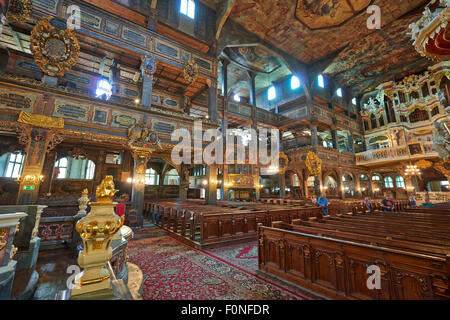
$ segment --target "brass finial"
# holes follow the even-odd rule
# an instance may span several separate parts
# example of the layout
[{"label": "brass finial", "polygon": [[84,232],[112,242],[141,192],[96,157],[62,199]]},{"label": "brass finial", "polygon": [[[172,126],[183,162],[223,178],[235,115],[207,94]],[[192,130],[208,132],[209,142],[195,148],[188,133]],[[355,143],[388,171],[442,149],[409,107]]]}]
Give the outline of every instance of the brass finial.
[{"label": "brass finial", "polygon": [[107,175],[103,180],[99,186],[97,186],[96,193],[96,201],[99,202],[112,202],[113,199],[115,195],[119,190],[115,190],[114,185],[113,176]]}]

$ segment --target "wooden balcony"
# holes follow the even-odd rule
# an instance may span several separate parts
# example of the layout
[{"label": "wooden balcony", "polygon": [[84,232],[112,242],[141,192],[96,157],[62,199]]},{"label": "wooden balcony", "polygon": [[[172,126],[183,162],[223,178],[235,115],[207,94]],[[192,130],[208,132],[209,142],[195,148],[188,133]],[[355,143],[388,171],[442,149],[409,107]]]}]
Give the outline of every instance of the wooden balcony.
[{"label": "wooden balcony", "polygon": [[424,158],[431,158],[439,156],[432,148],[432,142],[419,143],[415,143],[404,146],[387,148],[374,150],[370,150],[365,152],[356,154],[356,164],[367,166],[376,165],[402,160],[410,160],[408,159],[418,160]]}]

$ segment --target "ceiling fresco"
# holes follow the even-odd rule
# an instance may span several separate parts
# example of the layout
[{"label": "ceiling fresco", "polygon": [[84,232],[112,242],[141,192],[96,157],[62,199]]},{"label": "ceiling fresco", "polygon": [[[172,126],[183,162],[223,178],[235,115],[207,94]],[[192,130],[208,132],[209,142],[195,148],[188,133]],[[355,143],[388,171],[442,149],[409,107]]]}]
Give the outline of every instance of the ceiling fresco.
[{"label": "ceiling fresco", "polygon": [[295,15],[301,22],[311,29],[318,29],[337,26],[347,21],[355,15],[360,13],[370,5],[374,0],[298,0],[296,8]]},{"label": "ceiling fresco", "polygon": [[263,45],[255,45],[253,46],[245,46],[229,47],[225,48],[224,53],[228,59],[232,62],[228,67],[228,79],[229,89],[233,91],[234,94],[238,94],[244,96],[248,95],[249,88],[248,81],[249,78],[246,69],[256,73],[255,83],[256,91],[257,93],[271,85],[272,82],[286,77],[292,74],[292,73],[282,60],[278,56]]},{"label": "ceiling fresco", "polygon": [[231,60],[249,69],[259,72],[269,73],[273,72],[277,69],[282,67],[282,65],[277,57],[270,53],[265,47],[259,45],[257,46],[228,47],[224,50]]},{"label": "ceiling fresco", "polygon": [[[409,32],[409,24],[416,21],[422,15],[423,7],[429,0],[270,0],[236,0],[229,18],[270,45],[281,50],[309,66],[325,61],[324,72],[333,77],[343,86],[352,87],[355,94],[374,89],[379,83],[392,80],[396,73],[399,78],[405,74],[421,72],[433,63],[423,58],[414,50]],[[381,30],[368,30],[367,23],[369,16],[365,9],[372,4],[380,6],[381,12]],[[255,62],[264,63],[256,58],[252,68],[265,68]],[[274,63],[270,64],[266,68],[272,68]]]},{"label": "ceiling fresco", "polygon": [[404,28],[418,19],[413,16],[392,22],[388,28],[384,29],[384,33],[376,33],[358,40],[344,49],[338,55],[329,65],[324,71],[324,73],[334,77],[338,83],[352,87],[354,91],[358,93],[374,89],[379,83],[402,78],[409,74],[419,72],[427,68],[432,62],[427,59],[422,57],[416,52],[411,43],[410,37],[398,36],[405,34],[409,30]]}]

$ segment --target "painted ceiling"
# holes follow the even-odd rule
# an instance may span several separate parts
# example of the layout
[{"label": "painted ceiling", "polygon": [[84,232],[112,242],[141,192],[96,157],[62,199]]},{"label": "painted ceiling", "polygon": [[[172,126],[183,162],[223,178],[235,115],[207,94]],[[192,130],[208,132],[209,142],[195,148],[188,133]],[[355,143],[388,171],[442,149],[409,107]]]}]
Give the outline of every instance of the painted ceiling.
[{"label": "painted ceiling", "polygon": [[[411,73],[421,72],[433,63],[423,58],[414,50],[409,32],[409,24],[416,21],[422,14],[423,8],[429,1],[425,0],[272,0],[236,0],[229,18],[270,45],[276,47],[309,66],[314,66],[320,62],[325,74],[332,76],[343,86],[352,87],[355,95],[373,89],[382,82],[391,81],[395,74],[399,78]],[[381,30],[371,30],[367,28],[367,21],[370,16],[366,11],[369,5],[378,5],[381,10]],[[256,59],[253,68],[265,68],[260,65],[263,60]],[[268,69],[274,66],[269,64]]]},{"label": "painted ceiling", "polygon": [[245,46],[229,47],[225,48],[224,53],[230,60],[232,63],[228,68],[228,80],[229,88],[236,94],[244,96],[248,96],[249,89],[248,80],[249,78],[246,70],[253,71],[256,75],[255,81],[256,91],[258,92],[271,85],[272,82],[290,75],[291,71],[280,58],[266,47],[262,45],[252,45],[250,46]]}]

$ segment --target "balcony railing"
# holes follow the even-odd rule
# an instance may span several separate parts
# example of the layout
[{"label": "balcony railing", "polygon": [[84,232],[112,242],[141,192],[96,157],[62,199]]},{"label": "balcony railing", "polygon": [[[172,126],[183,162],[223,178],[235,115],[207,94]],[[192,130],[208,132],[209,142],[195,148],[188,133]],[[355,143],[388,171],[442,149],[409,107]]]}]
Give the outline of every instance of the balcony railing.
[{"label": "balcony railing", "polygon": [[419,143],[415,143],[404,146],[387,148],[374,150],[370,150],[365,152],[356,154],[356,164],[359,165],[367,165],[367,164],[410,159],[428,157],[434,157],[438,155],[432,148],[432,142],[427,142],[423,143],[421,142]]}]

